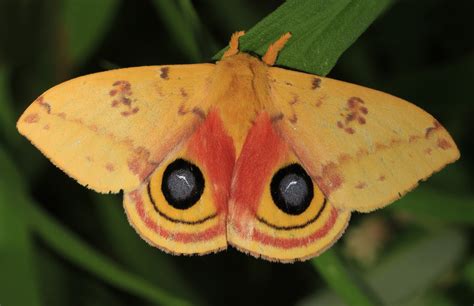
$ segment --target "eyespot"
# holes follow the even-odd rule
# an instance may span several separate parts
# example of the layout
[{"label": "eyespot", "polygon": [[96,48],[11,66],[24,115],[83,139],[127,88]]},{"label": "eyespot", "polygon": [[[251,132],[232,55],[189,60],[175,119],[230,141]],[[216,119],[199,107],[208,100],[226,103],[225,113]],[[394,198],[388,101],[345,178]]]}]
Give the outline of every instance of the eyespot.
[{"label": "eyespot", "polygon": [[197,166],[183,159],[178,159],[168,165],[163,174],[161,189],[166,200],[172,207],[183,210],[192,207],[200,198],[204,190],[204,181],[203,174]]},{"label": "eyespot", "polygon": [[292,164],[277,171],[273,177],[270,186],[271,195],[274,203],[279,209],[288,214],[293,215],[298,215],[303,213],[309,206],[314,196],[312,180],[303,168],[298,164]]}]

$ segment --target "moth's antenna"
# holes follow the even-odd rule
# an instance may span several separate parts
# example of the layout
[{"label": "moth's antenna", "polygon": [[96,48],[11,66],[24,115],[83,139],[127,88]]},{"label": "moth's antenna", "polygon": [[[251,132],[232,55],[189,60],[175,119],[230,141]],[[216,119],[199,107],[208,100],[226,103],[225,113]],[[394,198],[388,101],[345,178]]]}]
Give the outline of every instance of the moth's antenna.
[{"label": "moth's antenna", "polygon": [[279,39],[269,46],[265,54],[262,59],[263,62],[270,66],[274,65],[279,52],[284,46],[291,37],[291,33],[287,32],[279,38]]},{"label": "moth's antenna", "polygon": [[222,57],[223,58],[224,58],[235,55],[236,54],[239,52],[239,41],[238,43],[239,38],[245,34],[245,32],[243,31],[239,31],[232,34],[231,39],[229,45],[229,49],[225,51],[225,52]]}]

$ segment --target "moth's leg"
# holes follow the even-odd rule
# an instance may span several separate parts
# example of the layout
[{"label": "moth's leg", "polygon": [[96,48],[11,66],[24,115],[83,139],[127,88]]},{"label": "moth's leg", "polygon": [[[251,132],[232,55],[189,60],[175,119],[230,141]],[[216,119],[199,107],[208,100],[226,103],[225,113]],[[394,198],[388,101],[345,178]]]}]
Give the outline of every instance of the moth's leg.
[{"label": "moth's leg", "polygon": [[274,65],[275,62],[279,52],[284,46],[286,43],[291,37],[291,32],[286,32],[288,33],[283,34],[279,39],[269,46],[265,54],[262,59],[263,62],[270,66]]},{"label": "moth's leg", "polygon": [[222,57],[223,58],[224,58],[235,55],[236,54],[239,52],[239,41],[238,43],[239,38],[245,34],[245,32],[243,31],[239,31],[232,34],[231,39],[229,45],[229,49],[225,51],[225,52]]}]

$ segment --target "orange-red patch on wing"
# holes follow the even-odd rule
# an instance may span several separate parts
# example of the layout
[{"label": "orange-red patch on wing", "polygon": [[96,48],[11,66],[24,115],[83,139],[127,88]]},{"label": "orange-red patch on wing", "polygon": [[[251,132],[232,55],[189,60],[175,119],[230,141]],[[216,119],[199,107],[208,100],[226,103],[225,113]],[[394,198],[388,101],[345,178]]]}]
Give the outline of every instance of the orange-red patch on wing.
[{"label": "orange-red patch on wing", "polygon": [[283,249],[287,249],[301,247],[308,245],[312,243],[316,240],[321,238],[327,235],[334,225],[338,216],[338,212],[336,208],[331,207],[331,214],[329,218],[326,222],[320,229],[313,233],[308,236],[299,238],[282,238],[268,235],[257,230],[253,231],[253,239],[265,245],[269,245]]},{"label": "orange-red patch on wing", "polygon": [[239,218],[245,211],[250,210],[255,213],[263,190],[277,163],[288,150],[287,146],[274,130],[272,125],[270,116],[266,113],[261,113],[256,119],[254,124],[250,130],[244,144],[239,158],[236,164],[235,177],[233,184],[232,196],[236,205],[233,212],[233,218]]},{"label": "orange-red patch on wing", "polygon": [[207,116],[205,121],[197,130],[190,139],[187,150],[189,155],[198,160],[204,168],[207,175],[214,188],[214,197],[217,213],[227,209],[227,205],[235,160],[235,150],[232,139],[226,132],[222,121],[217,110],[211,110]]},{"label": "orange-red patch on wing", "polygon": [[170,231],[160,226],[152,219],[146,214],[143,201],[139,191],[136,190],[130,193],[130,197],[135,204],[138,214],[144,223],[147,227],[155,232],[162,237],[166,239],[171,238],[176,241],[184,243],[192,243],[194,242],[210,240],[218,235],[223,233],[226,230],[219,224],[207,229],[204,231],[191,233],[179,232]]}]

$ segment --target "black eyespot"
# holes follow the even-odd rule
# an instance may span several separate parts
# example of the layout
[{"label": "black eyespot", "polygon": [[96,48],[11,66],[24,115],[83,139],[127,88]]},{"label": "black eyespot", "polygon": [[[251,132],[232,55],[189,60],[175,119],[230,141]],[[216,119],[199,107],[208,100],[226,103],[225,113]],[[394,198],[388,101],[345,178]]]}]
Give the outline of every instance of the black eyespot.
[{"label": "black eyespot", "polygon": [[202,173],[196,165],[182,159],[178,159],[168,165],[163,174],[161,189],[165,198],[170,205],[177,209],[187,209],[194,205],[200,198],[204,189],[204,179]]},{"label": "black eyespot", "polygon": [[312,180],[303,168],[298,164],[292,164],[279,170],[273,177],[270,186],[271,195],[274,202],[277,207],[284,212],[291,215],[298,215],[304,212],[309,206],[314,196]]}]

